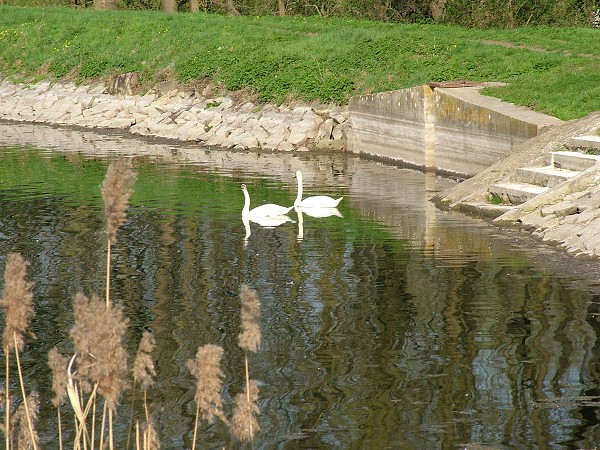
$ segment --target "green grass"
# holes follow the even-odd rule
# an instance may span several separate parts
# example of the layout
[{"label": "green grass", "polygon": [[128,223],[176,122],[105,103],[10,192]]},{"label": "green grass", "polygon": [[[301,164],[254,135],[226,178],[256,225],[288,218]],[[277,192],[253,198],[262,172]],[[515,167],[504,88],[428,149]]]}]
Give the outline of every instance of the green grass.
[{"label": "green grass", "polygon": [[96,11],[89,9],[12,7],[0,4],[0,73],[13,79],[68,78],[80,82],[99,80],[117,73],[139,71],[145,88],[157,82],[174,78],[184,83],[207,79],[229,90],[249,90],[257,93],[260,100],[279,103],[292,99],[344,103],[353,95],[403,88],[434,81],[461,79],[506,82],[508,87],[486,89],[487,93],[507,101],[528,106],[564,120],[578,118],[600,109],[600,30],[589,28],[524,28],[505,30],[481,30],[439,25],[394,24],[344,19],[326,19],[315,17],[235,17],[200,14],[168,14],[145,11]]}]

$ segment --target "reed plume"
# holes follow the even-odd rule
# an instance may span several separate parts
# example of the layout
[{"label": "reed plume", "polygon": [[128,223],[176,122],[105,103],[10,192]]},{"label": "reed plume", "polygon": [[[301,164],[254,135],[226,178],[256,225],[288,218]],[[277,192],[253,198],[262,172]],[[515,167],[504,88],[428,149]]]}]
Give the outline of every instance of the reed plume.
[{"label": "reed plume", "polygon": [[61,411],[60,407],[66,400],[68,396],[67,391],[68,380],[67,369],[69,358],[61,354],[55,346],[48,352],[48,364],[51,370],[52,376],[52,388],[54,395],[52,403],[57,409],[58,434],[59,440],[59,449],[63,449],[62,436],[62,430]]},{"label": "reed plume", "polygon": [[256,290],[250,288],[244,284],[241,288],[240,298],[241,300],[241,331],[238,337],[238,346],[246,351],[256,352],[260,346],[261,338],[261,331],[258,321],[260,317],[260,302]]},{"label": "reed plume", "polygon": [[29,264],[19,253],[11,253],[7,255],[5,271],[4,295],[0,303],[5,312],[5,328],[3,332],[3,342],[5,350],[9,353],[14,347],[19,351],[23,351],[25,344],[25,336],[28,332],[29,325],[34,314],[33,299],[33,293],[31,289],[34,283],[26,281],[27,271]]},{"label": "reed plume", "polygon": [[[9,448],[11,422],[10,417],[10,393],[9,389],[10,381],[10,352],[14,348],[24,408],[33,448],[37,448],[33,425],[28,408],[27,398],[22,373],[19,354],[25,347],[25,340],[31,320],[34,315],[32,283],[26,280],[28,263],[19,253],[8,253],[6,260],[4,283],[4,294],[0,302],[5,314],[5,328],[3,332],[3,344],[5,352],[6,369],[5,373],[6,377],[5,395],[6,399],[5,420],[6,447]],[[29,333],[32,337],[34,333]]]},{"label": "reed plume", "polygon": [[197,380],[197,387],[195,396],[196,406],[196,416],[192,450],[195,449],[196,445],[199,418],[205,419],[208,423],[212,423],[215,417],[220,418],[226,424],[227,420],[223,413],[223,406],[221,393],[224,375],[220,364],[223,354],[223,348],[216,345],[208,344],[198,348],[195,359],[188,360],[186,364],[191,373]]},{"label": "reed plume", "polygon": [[106,221],[108,238],[111,244],[115,243],[117,239],[117,231],[121,225],[125,223],[127,217],[126,211],[129,205],[129,200],[136,177],[136,174],[131,169],[130,163],[124,158],[120,158],[109,165],[102,187],[102,195],[104,200]]},{"label": "reed plume", "polygon": [[[246,396],[245,403],[239,403],[236,396],[236,406],[234,410],[234,418],[236,421],[247,420],[246,424],[242,426],[240,423],[232,424],[232,434],[237,437],[239,434],[238,440],[253,440],[254,431],[258,430],[256,420],[252,412],[258,413],[258,408],[254,403],[258,397],[258,388],[251,386],[251,382],[249,374],[248,352],[256,352],[260,346],[261,338],[261,330],[258,322],[260,315],[260,302],[256,290],[249,288],[246,284],[242,284],[240,295],[241,303],[241,330],[238,336],[238,345],[245,351],[245,368]],[[256,399],[253,400],[254,390],[256,393]],[[257,408],[255,412],[253,408]]]},{"label": "reed plume", "polygon": [[139,384],[142,390],[146,390],[155,384],[154,377],[156,376],[156,372],[153,359],[151,354],[156,344],[154,336],[150,332],[145,331],[142,336],[133,366],[133,376],[135,384]]},{"label": "reed plume", "polygon": [[131,170],[130,163],[123,158],[119,158],[109,166],[101,190],[105,208],[106,226],[106,231],[108,236],[107,255],[106,284],[106,303],[110,303],[110,279],[111,245],[115,243],[117,239],[117,230],[127,219],[126,211],[129,205],[129,198],[132,192],[134,182],[136,178],[136,174]]},{"label": "reed plume", "polygon": [[33,391],[19,407],[12,419],[11,428],[11,434],[12,448],[20,450],[27,450],[36,449],[39,445],[39,437],[35,427],[37,421],[39,410],[39,396],[37,391]]},{"label": "reed plume", "polygon": [[260,429],[256,418],[260,411],[257,404],[259,392],[258,385],[255,380],[249,380],[246,392],[237,394],[235,398],[235,405],[233,411],[230,428],[231,435],[240,442],[252,442],[255,433]]},{"label": "reed plume", "polygon": [[95,294],[90,301],[82,292],[74,295],[75,324],[70,331],[70,335],[73,341],[78,364],[77,373],[77,378],[85,393],[90,392],[92,386],[96,387],[98,392],[103,396],[109,415],[109,423],[110,445],[112,449],[112,415],[116,410],[121,394],[127,386],[127,353],[124,346],[124,339],[129,320],[123,315],[123,309],[118,305],[106,304]]}]

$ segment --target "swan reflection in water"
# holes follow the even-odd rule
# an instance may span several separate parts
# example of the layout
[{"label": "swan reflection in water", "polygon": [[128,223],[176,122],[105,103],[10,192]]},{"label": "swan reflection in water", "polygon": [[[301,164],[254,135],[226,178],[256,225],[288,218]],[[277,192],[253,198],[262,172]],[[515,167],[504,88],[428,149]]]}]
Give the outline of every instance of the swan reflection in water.
[{"label": "swan reflection in water", "polygon": [[297,206],[293,208],[296,211],[298,219],[298,231],[297,240],[299,241],[303,240],[304,235],[303,218],[304,213],[308,216],[315,218],[323,218],[332,216],[343,217],[337,208],[333,207],[329,208],[327,207],[313,208],[299,207]]},{"label": "swan reflection in water", "polygon": [[287,222],[292,222],[292,223],[296,222],[286,215],[280,215],[278,216],[266,216],[262,217],[258,216],[254,217],[252,216],[242,216],[242,221],[245,228],[245,232],[244,243],[247,244],[248,239],[251,234],[251,229],[250,222],[258,225],[264,228],[274,228],[279,226]]}]

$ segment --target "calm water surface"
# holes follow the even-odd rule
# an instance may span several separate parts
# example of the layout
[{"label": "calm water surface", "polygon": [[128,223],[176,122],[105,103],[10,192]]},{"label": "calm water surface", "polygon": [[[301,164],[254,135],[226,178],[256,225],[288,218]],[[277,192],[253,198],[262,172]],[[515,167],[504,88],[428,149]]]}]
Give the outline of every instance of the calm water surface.
[{"label": "calm water surface", "polygon": [[[234,153],[88,132],[0,123],[0,270],[8,252],[21,252],[31,263],[30,277],[35,283],[36,317],[32,328],[38,339],[29,341],[23,357],[27,386],[41,392],[40,435],[44,448],[56,448],[58,431],[45,355],[55,345],[65,354],[73,351],[68,332],[73,324],[72,297],[78,292],[103,295],[106,247],[100,187],[110,161],[120,153],[131,157],[138,176],[127,223],[119,231],[113,257],[112,298],[122,304],[131,323],[127,344],[133,356],[142,332],[149,329],[156,338],[157,385],[148,393],[164,449],[190,448],[194,426],[194,382],[185,365],[201,345],[212,343],[224,347],[224,406],[229,416],[233,397],[243,389],[243,353],[237,346],[240,286],[245,283],[256,289],[261,301],[262,348],[250,358],[250,376],[260,382],[260,428],[254,448],[452,449],[479,444],[508,449],[593,448],[600,442],[598,347],[599,282],[593,268],[578,262],[565,265],[560,252],[461,215],[437,210],[427,199],[456,181],[420,172],[346,156]],[[292,204],[296,191],[294,171],[303,170],[306,194],[344,195],[338,215],[318,218],[290,212],[291,221],[272,228],[241,222],[242,183],[247,183],[254,205],[269,202]],[[201,424],[202,448],[235,448],[223,423]],[[117,440],[123,449],[133,400],[129,391],[118,410]],[[68,443],[73,439],[68,407],[63,436]],[[136,401],[133,412],[140,417],[141,405]]]}]

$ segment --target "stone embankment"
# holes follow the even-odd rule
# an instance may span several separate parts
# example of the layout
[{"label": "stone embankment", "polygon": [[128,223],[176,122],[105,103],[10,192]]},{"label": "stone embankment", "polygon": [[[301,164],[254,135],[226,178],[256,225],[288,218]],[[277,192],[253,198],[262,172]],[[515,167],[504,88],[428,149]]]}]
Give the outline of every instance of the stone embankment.
[{"label": "stone embankment", "polygon": [[306,151],[313,148],[340,149],[344,147],[345,129],[347,125],[347,109],[341,107],[309,106],[303,105],[293,107],[256,104],[246,101],[236,103],[231,97],[208,97],[194,91],[186,90],[173,83],[166,82],[158,85],[143,96],[120,94],[111,95],[104,85],[83,85],[43,82],[31,85],[17,84],[5,80],[0,83],[0,119],[24,122],[125,130],[137,135],[158,137],[240,150],[255,149],[270,151]]}]

